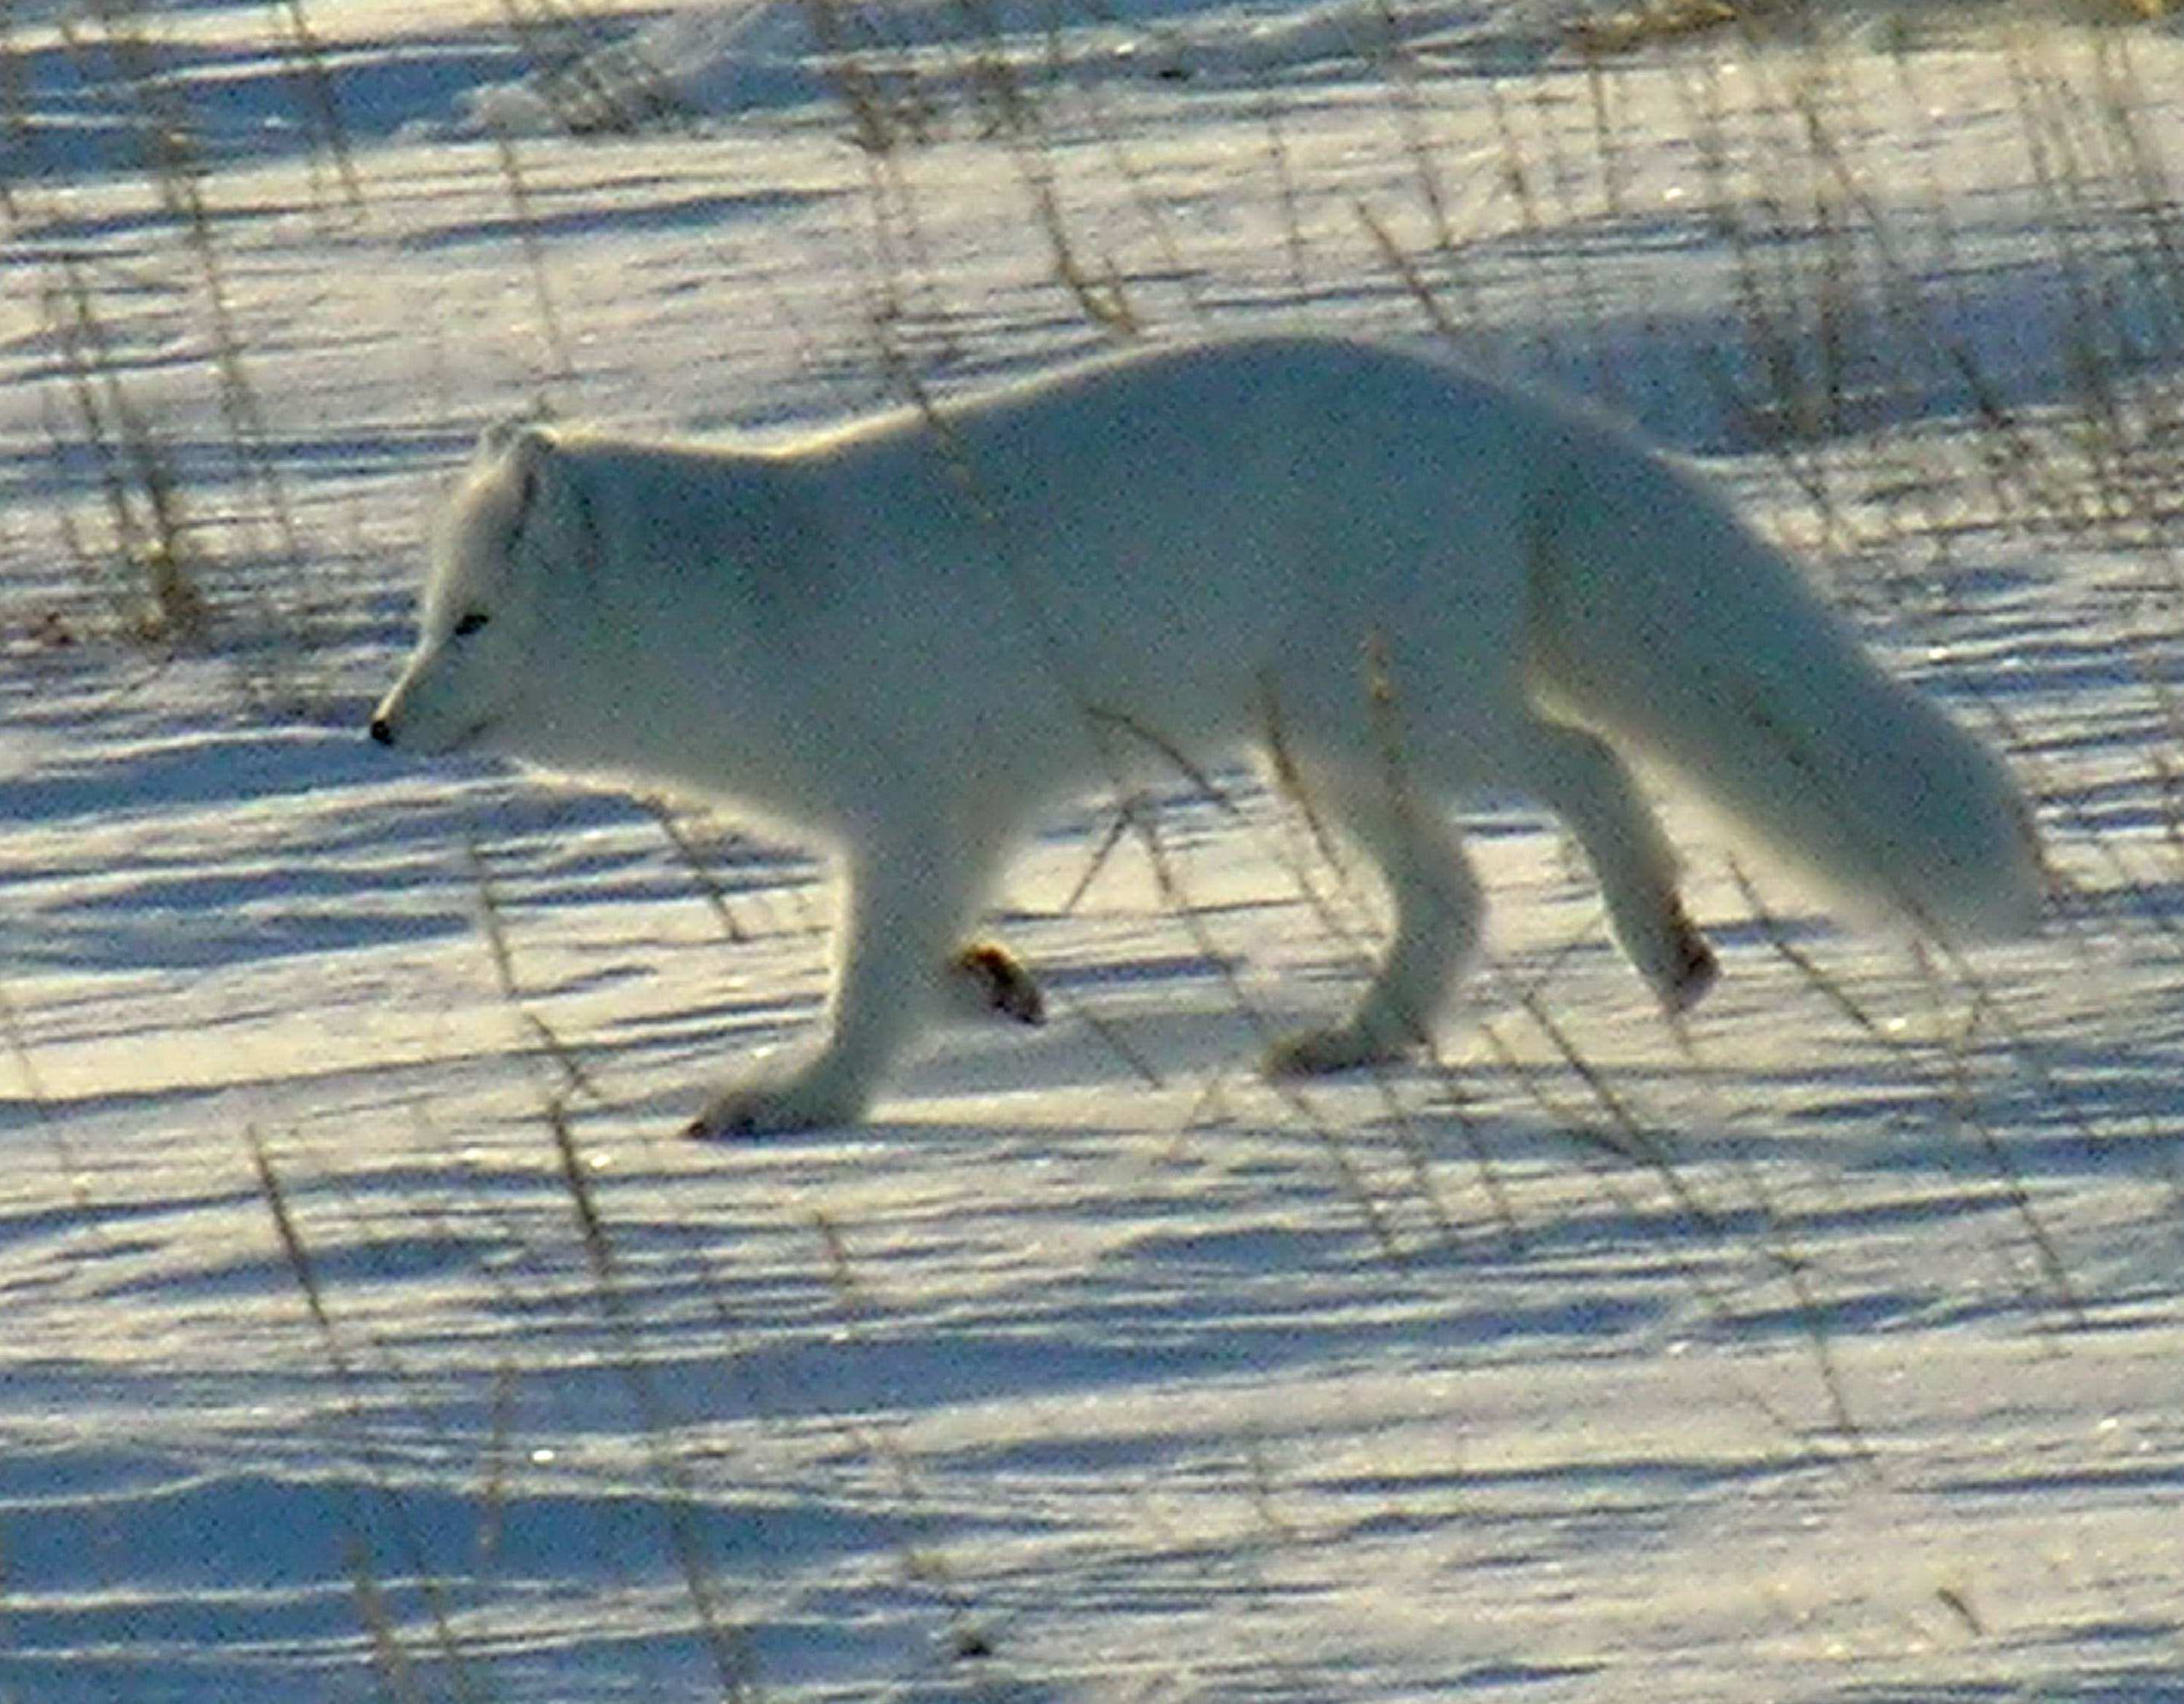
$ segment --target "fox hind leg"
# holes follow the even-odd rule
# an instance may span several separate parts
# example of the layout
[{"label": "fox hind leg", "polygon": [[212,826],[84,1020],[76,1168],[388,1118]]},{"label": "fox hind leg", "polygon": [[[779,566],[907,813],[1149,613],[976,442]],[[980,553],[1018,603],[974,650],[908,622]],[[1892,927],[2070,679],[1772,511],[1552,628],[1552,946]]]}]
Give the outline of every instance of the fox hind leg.
[{"label": "fox hind leg", "polygon": [[1274,1044],[1266,1063],[1270,1074],[1286,1077],[1332,1072],[1395,1058],[1425,1043],[1434,1022],[1466,967],[1479,938],[1484,899],[1458,837],[1432,799],[1413,798],[1390,777],[1354,775],[1332,766],[1295,769],[1292,777],[1310,808],[1325,813],[1376,865],[1384,883],[1394,915],[1390,943],[1368,987],[1348,1017],[1337,1025],[1292,1035]]},{"label": "fox hind leg", "polygon": [[1506,778],[1552,809],[1581,844],[1600,883],[1613,933],[1622,949],[1671,1012],[1685,1011],[1704,996],[1717,978],[1718,964],[1712,949],[1685,910],[1678,890],[1675,855],[1628,768],[1605,743],[1588,732],[1537,720],[1531,724]]}]

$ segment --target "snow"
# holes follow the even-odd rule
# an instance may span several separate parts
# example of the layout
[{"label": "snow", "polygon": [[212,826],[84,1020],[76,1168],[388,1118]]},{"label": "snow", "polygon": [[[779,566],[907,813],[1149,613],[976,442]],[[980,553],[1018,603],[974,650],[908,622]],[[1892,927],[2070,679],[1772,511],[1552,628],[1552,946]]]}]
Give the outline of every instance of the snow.
[{"label": "snow", "polygon": [[[2178,278],[2167,164],[2184,82],[2174,30],[1942,8],[1693,36],[1589,62],[1551,8],[1158,5],[425,13],[373,0],[7,14],[0,359],[0,1701],[606,1700],[2184,1699],[2184,1178],[2174,1113],[2184,1063],[2176,768]],[[1548,821],[1515,799],[1467,816],[1492,904],[1489,957],[1435,1065],[1288,1092],[1251,1072],[1262,1033],[1343,1000],[1376,906],[1248,777],[1178,777],[1159,810],[1164,873],[1093,799],[1026,851],[993,928],[1041,977],[1055,1021],[937,1036],[864,1128],[734,1146],[675,1139],[709,1078],[811,1022],[823,978],[825,873],[798,849],[462,761],[403,763],[360,738],[401,652],[431,510],[481,424],[538,402],[649,430],[794,431],[894,397],[897,370],[944,393],[1146,331],[1282,324],[1424,335],[1421,291],[1474,358],[1591,394],[1708,465],[1814,568],[1891,660],[1999,742],[2033,792],[2063,895],[2042,939],[1964,959],[1835,926],[1669,805],[1724,981],[1679,1035],[1607,944],[1594,892]],[[173,644],[131,639],[115,503],[148,556],[149,464],[170,478],[210,625]],[[567,134],[569,78],[651,98],[587,136]],[[148,114],[193,138],[162,191],[142,170]]]}]

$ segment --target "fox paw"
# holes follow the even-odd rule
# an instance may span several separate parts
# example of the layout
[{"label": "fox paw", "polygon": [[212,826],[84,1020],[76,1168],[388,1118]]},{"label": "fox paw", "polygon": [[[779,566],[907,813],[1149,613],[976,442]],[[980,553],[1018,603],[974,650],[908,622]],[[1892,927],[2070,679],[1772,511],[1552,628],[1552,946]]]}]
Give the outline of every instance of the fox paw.
[{"label": "fox paw", "polygon": [[1678,905],[1676,909],[1672,938],[1674,959],[1670,974],[1660,991],[1670,1013],[1680,1014],[1690,1011],[1711,990],[1719,976],[1719,963],[1712,946]]},{"label": "fox paw", "polygon": [[1356,1069],[1401,1057],[1407,1049],[1357,1026],[1346,1025],[1300,1032],[1278,1040],[1268,1049],[1263,1062],[1264,1073],[1273,1078],[1293,1078],[1322,1075]]},{"label": "fox paw", "polygon": [[803,1131],[855,1122],[864,1111],[864,1097],[838,1089],[822,1072],[808,1070],[777,1078],[763,1078],[732,1086],[716,1094],[683,1131],[684,1137],[701,1140],[729,1139]]},{"label": "fox paw", "polygon": [[1666,1013],[1673,1018],[1691,1011],[1708,993],[1719,978],[1719,965],[1712,946],[1673,893],[1650,901],[1641,919],[1617,918],[1613,935],[1627,957],[1654,991]]},{"label": "fox paw", "polygon": [[1039,1026],[1045,1022],[1045,1001],[1039,987],[1028,971],[1007,949],[992,942],[977,942],[964,947],[950,964],[953,993],[959,1002],[975,1016],[998,1015],[1027,1026]]}]

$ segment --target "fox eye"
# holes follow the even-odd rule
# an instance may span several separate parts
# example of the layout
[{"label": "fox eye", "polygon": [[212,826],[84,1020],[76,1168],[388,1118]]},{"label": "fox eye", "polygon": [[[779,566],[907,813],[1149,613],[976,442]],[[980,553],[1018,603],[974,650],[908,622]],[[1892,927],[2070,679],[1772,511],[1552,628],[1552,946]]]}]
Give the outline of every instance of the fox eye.
[{"label": "fox eye", "polygon": [[465,612],[457,618],[452,628],[453,636],[465,638],[477,632],[488,625],[490,618],[484,611],[472,610]]}]

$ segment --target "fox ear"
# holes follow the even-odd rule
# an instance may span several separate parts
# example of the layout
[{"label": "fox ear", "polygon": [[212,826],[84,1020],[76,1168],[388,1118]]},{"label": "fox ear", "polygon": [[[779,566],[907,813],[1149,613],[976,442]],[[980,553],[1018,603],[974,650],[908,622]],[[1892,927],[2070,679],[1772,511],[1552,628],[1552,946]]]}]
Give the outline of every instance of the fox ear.
[{"label": "fox ear", "polygon": [[519,417],[488,428],[479,439],[478,461],[507,471],[518,493],[518,512],[529,510],[560,450],[559,442],[553,427],[533,419]]},{"label": "fox ear", "polygon": [[534,414],[521,414],[493,423],[482,429],[474,454],[479,462],[499,461],[519,451],[527,442],[536,441],[540,447],[550,449],[554,441],[552,423]]},{"label": "fox ear", "polygon": [[581,458],[566,448],[554,426],[534,421],[517,421],[499,432],[493,475],[515,493],[514,525],[519,532],[534,526],[558,528],[554,536],[566,541],[587,539],[586,550],[597,548]]},{"label": "fox ear", "polygon": [[488,425],[481,432],[474,454],[475,462],[481,465],[501,462],[521,450],[529,440],[538,439],[538,448],[550,450],[554,444],[554,416],[542,398],[527,409]]}]

